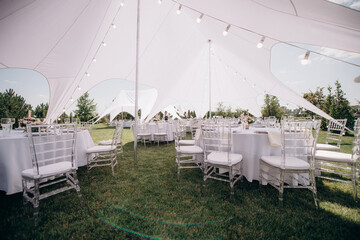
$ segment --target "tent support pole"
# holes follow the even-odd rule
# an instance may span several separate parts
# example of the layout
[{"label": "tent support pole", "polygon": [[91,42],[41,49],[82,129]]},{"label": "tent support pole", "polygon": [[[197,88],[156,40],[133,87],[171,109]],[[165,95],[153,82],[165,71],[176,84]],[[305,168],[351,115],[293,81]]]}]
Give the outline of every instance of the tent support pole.
[{"label": "tent support pole", "polygon": [[209,46],[209,116],[210,120],[212,118],[211,107],[211,45],[212,41],[210,39],[208,40]]},{"label": "tent support pole", "polygon": [[138,0],[137,3],[137,26],[136,45],[136,67],[135,86],[135,122],[134,127],[135,125],[134,134],[134,165],[138,164],[137,163],[137,141],[138,121],[138,88],[139,68],[139,48],[140,28],[140,0]]}]

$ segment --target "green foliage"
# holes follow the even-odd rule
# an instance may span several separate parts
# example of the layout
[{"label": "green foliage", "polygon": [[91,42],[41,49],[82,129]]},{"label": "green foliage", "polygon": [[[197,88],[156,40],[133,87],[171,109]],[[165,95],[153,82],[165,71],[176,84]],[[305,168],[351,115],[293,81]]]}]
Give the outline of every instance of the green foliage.
[{"label": "green foliage", "polygon": [[341,119],[346,118],[347,120],[347,124],[346,124],[348,128],[352,129],[354,125],[354,120],[355,120],[353,112],[349,102],[345,97],[345,94],[341,88],[341,84],[337,81],[335,83],[335,87],[333,101],[329,112],[332,117],[336,119]]},{"label": "green foliage", "polygon": [[27,104],[26,103],[25,99],[21,96],[15,93],[14,89],[9,89],[4,92],[5,93],[0,93],[0,118],[15,118],[16,120],[15,126],[19,125],[18,124],[18,120],[23,118],[27,116],[28,112],[28,110],[32,109],[31,105]]},{"label": "green foliage", "polygon": [[96,108],[96,104],[94,103],[94,99],[90,99],[89,93],[87,91],[85,94],[80,97],[77,101],[77,109],[73,112],[75,112],[75,116],[81,121],[79,122],[86,122],[93,118],[97,116]]},{"label": "green foliage", "polygon": [[34,115],[38,118],[46,118],[47,113],[49,105],[47,104],[49,103],[44,104],[44,103],[39,104],[41,105],[36,106],[36,107],[33,113],[34,113]]},{"label": "green foliage", "polygon": [[283,113],[283,112],[280,106],[278,98],[274,96],[271,96],[268,94],[265,95],[264,104],[261,110],[261,112],[263,117],[274,116],[279,119],[280,119]]}]

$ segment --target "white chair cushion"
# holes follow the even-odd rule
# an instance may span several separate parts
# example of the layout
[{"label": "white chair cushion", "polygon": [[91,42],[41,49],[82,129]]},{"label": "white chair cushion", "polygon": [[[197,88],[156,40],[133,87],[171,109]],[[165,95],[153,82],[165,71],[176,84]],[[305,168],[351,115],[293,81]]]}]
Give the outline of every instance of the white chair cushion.
[{"label": "white chair cushion", "polygon": [[345,162],[343,163],[350,162],[354,162],[351,154],[349,154],[338,152],[321,150],[317,150],[319,151],[316,151],[315,158],[317,160],[322,160],[338,162]]},{"label": "white chair cushion", "polygon": [[203,149],[201,147],[197,146],[180,146],[178,150],[177,148],[177,151],[184,154],[199,154],[203,153]]},{"label": "white chair cushion", "polygon": [[[112,139],[108,139],[110,140],[104,140],[99,142],[98,145],[111,145],[112,143]],[[122,142],[118,140],[117,144],[120,145],[122,144]]]},{"label": "white chair cushion", "polygon": [[140,137],[145,136],[151,136],[151,133],[139,133],[136,135]]},{"label": "white chair cushion", "polygon": [[195,145],[195,140],[180,140],[179,143],[181,145]]},{"label": "white chair cushion", "polygon": [[241,162],[243,157],[242,156],[241,154],[229,153],[229,157],[228,154],[228,152],[223,152],[218,151],[214,152],[211,152],[207,157],[206,162],[209,163],[218,164],[222,165],[231,166],[237,164]]},{"label": "white chair cushion", "polygon": [[87,149],[87,154],[93,153],[104,152],[112,151],[116,149],[116,146],[108,145],[104,146],[95,146]]},{"label": "white chair cushion", "polygon": [[[44,176],[52,176],[58,174],[64,173],[69,171],[73,169],[77,169],[76,167],[72,168],[72,166],[71,162],[65,161],[63,162],[61,162],[39,167],[39,175]],[[31,168],[22,171],[22,176],[29,178],[35,178],[37,175],[38,177],[36,170],[35,173],[33,168]]]},{"label": "white chair cushion", "polygon": [[336,151],[340,150],[340,148],[334,145],[326,144],[316,144],[316,149],[319,150],[323,150]]},{"label": "white chair cushion", "polygon": [[[285,169],[292,170],[306,170],[310,168],[310,167],[309,163],[301,159],[294,157],[289,156],[289,157],[286,158],[285,163]],[[282,158],[281,156],[263,156],[262,155],[261,160],[272,166],[279,168],[281,168],[281,164]]]}]

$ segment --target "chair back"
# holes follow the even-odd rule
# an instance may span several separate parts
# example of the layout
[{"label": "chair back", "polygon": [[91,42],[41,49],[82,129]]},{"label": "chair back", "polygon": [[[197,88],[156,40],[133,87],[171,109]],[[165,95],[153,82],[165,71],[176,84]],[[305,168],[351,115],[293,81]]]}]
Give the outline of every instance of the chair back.
[{"label": "chair back", "polygon": [[168,123],[164,122],[158,122],[156,125],[156,133],[167,134],[167,129]]},{"label": "chair back", "polygon": [[116,124],[116,126],[112,140],[112,141],[111,145],[116,146],[120,139],[121,142],[123,131],[123,121],[117,121]]},{"label": "chair back", "polygon": [[311,120],[289,121],[284,121],[284,119],[281,123],[281,139],[282,143],[281,154],[282,157],[281,166],[284,167],[287,159],[290,157],[295,157],[303,160],[309,163],[313,167],[314,162],[313,160],[315,153],[315,148],[320,128],[321,120]]},{"label": "chair back", "polygon": [[336,119],[332,120],[329,120],[328,128],[326,138],[326,144],[332,143],[336,145],[339,149],[340,147],[343,134],[344,136],[346,124],[347,123],[347,119]]},{"label": "chair back", "polygon": [[359,118],[355,121],[354,130],[354,137],[353,144],[352,155],[352,159],[357,162],[359,160],[360,142],[360,118]]},{"label": "chair back", "polygon": [[56,163],[61,162],[67,161],[72,163],[72,167],[77,167],[76,160],[75,148],[77,129],[77,124],[70,123],[68,124],[61,124],[27,125],[27,131],[33,168],[35,173],[39,174],[39,168],[48,165]]},{"label": "chair back", "polygon": [[229,160],[229,155],[231,151],[232,142],[231,125],[229,124],[223,123],[219,123],[215,125],[217,126],[212,125],[212,128],[205,127],[202,131],[202,136],[204,147],[204,151],[206,156],[212,152],[227,152],[228,162]]}]

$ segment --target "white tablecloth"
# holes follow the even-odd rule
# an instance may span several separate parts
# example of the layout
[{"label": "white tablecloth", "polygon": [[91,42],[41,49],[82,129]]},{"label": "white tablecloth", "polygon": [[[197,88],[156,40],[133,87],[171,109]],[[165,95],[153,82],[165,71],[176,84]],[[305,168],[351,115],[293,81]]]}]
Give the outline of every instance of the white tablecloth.
[{"label": "white tablecloth", "polygon": [[259,180],[260,164],[260,160],[261,156],[281,155],[281,146],[271,146],[268,138],[268,134],[264,133],[254,133],[259,130],[249,129],[251,130],[245,130],[241,132],[237,132],[233,133],[233,141],[232,150],[234,153],[238,153],[242,154],[243,158],[243,174],[250,183],[254,180]]},{"label": "white tablecloth", "polygon": [[[25,169],[32,167],[29,144],[28,139],[24,133],[17,132],[13,131],[9,137],[4,137],[0,130],[0,190],[4,191],[8,194],[13,194],[22,191],[21,172]],[[76,146],[76,152],[77,162],[78,166],[83,166],[87,164],[86,155],[86,149],[90,147],[95,146],[88,131],[87,130],[83,130],[77,133]]]},{"label": "white tablecloth", "polygon": [[[168,141],[174,141],[174,137],[173,132],[174,134],[174,128],[172,123],[167,123],[167,133]],[[152,135],[152,140],[154,139],[153,136],[154,133],[156,133],[156,123],[148,123],[148,128],[150,132]]]}]

